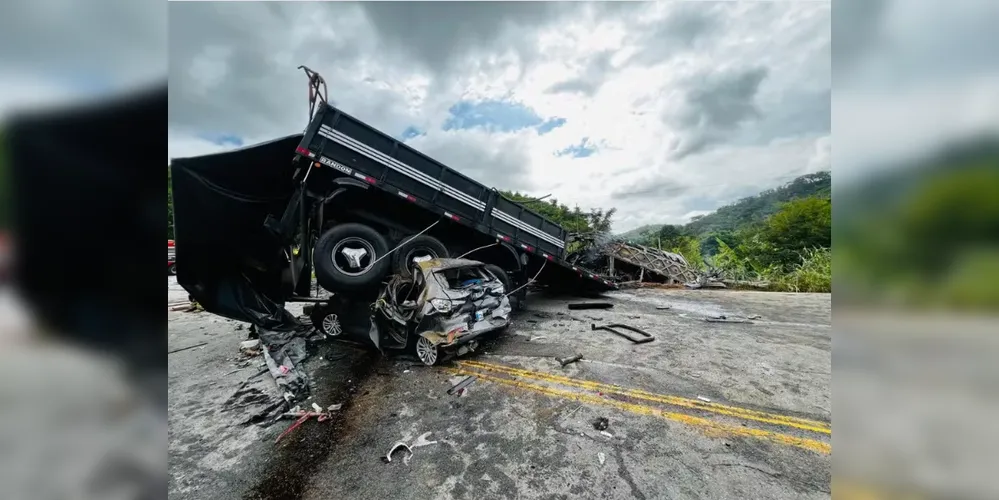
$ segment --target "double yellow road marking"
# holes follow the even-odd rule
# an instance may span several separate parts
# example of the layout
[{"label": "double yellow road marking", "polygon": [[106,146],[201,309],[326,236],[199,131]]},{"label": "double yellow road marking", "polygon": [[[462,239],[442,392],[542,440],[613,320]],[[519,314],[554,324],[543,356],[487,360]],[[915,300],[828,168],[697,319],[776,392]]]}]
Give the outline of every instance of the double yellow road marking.
[{"label": "double yellow road marking", "polygon": [[654,403],[664,404],[713,413],[730,417],[829,435],[831,431],[827,423],[698,400],[650,393],[645,391],[592,381],[576,379],[477,361],[458,361],[460,373],[474,375],[488,381],[581,402],[613,407],[636,414],[660,417],[698,427],[711,434],[727,434],[758,438],[781,444],[789,445],[825,454],[832,452],[830,444],[822,441],[775,432],[718,422],[705,418],[660,409],[655,407],[606,398],[590,393],[572,391],[483,373],[488,372],[591,391],[596,391]]}]

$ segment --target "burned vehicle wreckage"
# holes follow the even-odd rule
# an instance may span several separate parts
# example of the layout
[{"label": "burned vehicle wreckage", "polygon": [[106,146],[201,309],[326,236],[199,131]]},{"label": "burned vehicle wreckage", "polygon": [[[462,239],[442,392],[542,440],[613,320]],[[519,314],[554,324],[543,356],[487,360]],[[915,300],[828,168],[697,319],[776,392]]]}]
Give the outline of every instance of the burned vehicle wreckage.
[{"label": "burned vehicle wreckage", "polygon": [[424,364],[433,365],[441,359],[441,351],[458,354],[474,349],[476,342],[482,335],[503,330],[509,325],[512,309],[503,282],[480,262],[461,259],[427,259],[416,263],[410,276],[396,275],[392,277],[372,307],[374,314],[371,331],[371,341],[380,349],[412,349]]},{"label": "burned vehicle wreckage", "polygon": [[[446,320],[452,329],[420,331],[430,347],[446,346],[469,333],[457,331],[467,309],[491,311],[489,323],[525,303],[528,283],[567,291],[595,293],[616,289],[616,284],[568,260],[574,236],[563,227],[492,189],[426,156],[400,141],[327,103],[323,77],[302,66],[310,80],[309,122],[305,132],[234,150],[202,156],[170,160],[178,283],[208,312],[254,325],[261,332],[281,332],[282,340],[315,327],[327,335],[374,341],[379,348],[393,348],[402,342],[397,320],[410,317],[423,321]],[[457,255],[465,259],[455,270],[474,269],[483,274],[481,282],[465,288],[430,284],[425,263],[412,267],[414,262],[426,259],[440,264]],[[423,293],[447,293],[453,300],[450,313],[433,306],[442,302],[415,297],[413,304],[397,298],[409,280],[425,279]],[[311,325],[302,323],[283,306],[289,302],[311,302]],[[387,322],[380,335],[371,336],[372,321]],[[268,352],[280,355],[284,340],[268,346]],[[484,327],[472,322],[467,331],[474,335]],[[289,367],[275,358],[278,371]],[[499,285],[506,291],[499,299]]]}]

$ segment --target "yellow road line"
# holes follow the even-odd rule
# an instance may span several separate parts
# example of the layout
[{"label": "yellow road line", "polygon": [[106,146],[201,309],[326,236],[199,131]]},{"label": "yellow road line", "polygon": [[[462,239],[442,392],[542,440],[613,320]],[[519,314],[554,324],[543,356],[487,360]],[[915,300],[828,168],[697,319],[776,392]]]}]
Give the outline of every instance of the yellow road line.
[{"label": "yellow road line", "polygon": [[458,369],[451,372],[463,375],[474,375],[479,378],[496,383],[533,391],[551,396],[564,398],[582,402],[612,407],[636,414],[659,417],[697,427],[711,434],[724,434],[764,439],[775,443],[793,446],[823,454],[831,454],[831,445],[821,441],[787,435],[769,431],[715,422],[707,419],[626,402],[603,398],[589,394],[573,392],[484,374],[466,369]]},{"label": "yellow road line", "polygon": [[827,423],[789,416],[764,412],[686,398],[656,394],[593,381],[574,379],[562,376],[469,360],[458,361],[460,366],[514,375],[554,383],[630,397],[643,400],[701,410],[737,418],[789,427],[826,434],[832,434]]}]

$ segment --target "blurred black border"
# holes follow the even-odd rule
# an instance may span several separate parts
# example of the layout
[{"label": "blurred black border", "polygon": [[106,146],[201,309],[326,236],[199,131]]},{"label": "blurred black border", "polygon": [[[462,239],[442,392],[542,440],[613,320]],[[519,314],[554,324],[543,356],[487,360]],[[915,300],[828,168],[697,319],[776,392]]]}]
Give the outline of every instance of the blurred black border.
[{"label": "blurred black border", "polygon": [[[166,183],[168,96],[166,82],[131,92],[69,106],[27,112],[12,117],[5,128],[10,164],[12,231],[15,262],[13,280],[46,335],[120,358],[135,375],[166,374],[166,299],[164,249],[167,232]],[[165,402],[166,386],[159,387]]]}]

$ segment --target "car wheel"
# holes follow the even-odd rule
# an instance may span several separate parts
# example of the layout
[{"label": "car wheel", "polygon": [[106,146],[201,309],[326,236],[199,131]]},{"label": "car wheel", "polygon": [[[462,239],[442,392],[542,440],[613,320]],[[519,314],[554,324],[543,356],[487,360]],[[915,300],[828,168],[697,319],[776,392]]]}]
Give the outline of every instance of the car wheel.
[{"label": "car wheel", "polygon": [[[414,259],[423,257],[438,258],[445,258],[449,257],[449,252],[446,246],[436,238],[420,234],[394,252],[393,267],[394,272],[405,277],[410,277]],[[402,241],[408,241],[411,237],[402,238]]]},{"label": "car wheel", "polygon": [[388,252],[388,245],[384,237],[374,229],[366,225],[357,223],[348,223],[335,226],[323,234],[319,239],[313,254],[316,278],[320,285],[331,291],[359,291],[374,287],[379,284],[389,267],[389,261],[385,259],[378,260]]},{"label": "car wheel", "polygon": [[177,270],[176,263],[175,263],[168,265],[168,274],[172,276],[176,276],[177,274]]},{"label": "car wheel", "polygon": [[321,332],[330,337],[339,337],[343,334],[342,326],[336,313],[328,312],[321,312],[313,316],[313,325]]},{"label": "car wheel", "polygon": [[415,343],[415,349],[417,357],[427,366],[432,366],[437,363],[439,356],[438,347],[425,338],[426,337],[419,336]]}]

